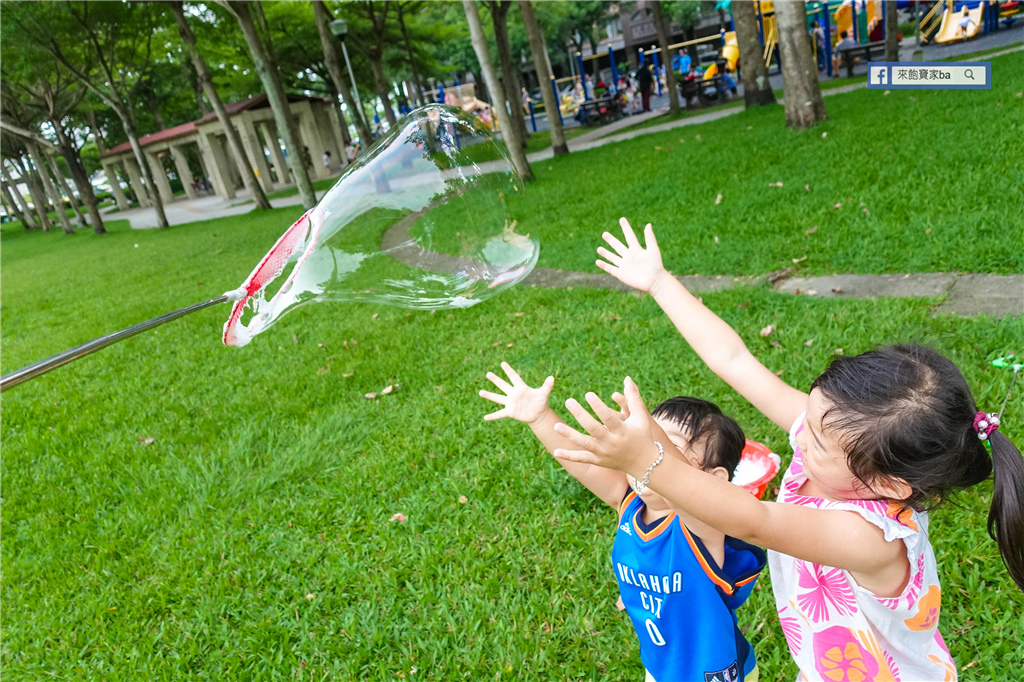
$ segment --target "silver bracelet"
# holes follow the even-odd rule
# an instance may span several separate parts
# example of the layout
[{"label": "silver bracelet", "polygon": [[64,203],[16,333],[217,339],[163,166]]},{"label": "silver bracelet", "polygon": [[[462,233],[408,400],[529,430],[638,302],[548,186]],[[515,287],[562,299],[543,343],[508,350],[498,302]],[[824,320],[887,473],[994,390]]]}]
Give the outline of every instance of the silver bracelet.
[{"label": "silver bracelet", "polygon": [[643,477],[642,481],[637,481],[634,477],[633,482],[633,488],[637,496],[642,496],[648,486],[650,475],[654,468],[662,462],[664,454],[664,449],[661,443],[657,441],[653,441],[659,451],[659,454],[655,461],[647,468]]}]

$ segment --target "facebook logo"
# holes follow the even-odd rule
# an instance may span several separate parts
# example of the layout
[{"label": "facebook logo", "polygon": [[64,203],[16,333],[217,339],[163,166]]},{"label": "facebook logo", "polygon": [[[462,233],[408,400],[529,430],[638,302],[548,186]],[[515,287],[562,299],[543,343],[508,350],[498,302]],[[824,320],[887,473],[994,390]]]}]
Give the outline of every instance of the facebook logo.
[{"label": "facebook logo", "polygon": [[888,66],[876,66],[872,65],[870,68],[869,79],[869,85],[888,85]]}]

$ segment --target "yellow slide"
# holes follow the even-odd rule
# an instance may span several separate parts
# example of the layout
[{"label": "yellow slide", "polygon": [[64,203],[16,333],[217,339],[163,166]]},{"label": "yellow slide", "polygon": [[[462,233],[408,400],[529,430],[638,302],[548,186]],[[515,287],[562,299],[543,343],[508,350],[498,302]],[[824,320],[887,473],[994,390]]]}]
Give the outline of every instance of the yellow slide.
[{"label": "yellow slide", "polygon": [[956,11],[948,7],[944,14],[940,28],[934,39],[936,43],[949,43],[973,38],[978,32],[981,23],[984,3],[979,2],[975,9],[968,9],[968,16],[971,20],[966,30],[961,30],[960,24],[964,18],[962,10]]},{"label": "yellow slide", "polygon": [[[849,2],[839,7],[835,14],[834,20],[836,28],[836,37],[845,31],[849,37],[853,38],[852,18],[853,20],[852,2]],[[869,27],[874,21],[880,21],[882,17],[881,3],[877,0],[856,0],[858,7],[858,13],[867,11],[868,14],[867,23]]]},{"label": "yellow slide", "polygon": [[[735,31],[725,33],[725,44],[722,49],[722,55],[726,62],[728,71],[735,72],[737,64],[739,61],[739,51]],[[707,80],[718,74],[717,64],[712,64],[706,69],[703,79]]]}]

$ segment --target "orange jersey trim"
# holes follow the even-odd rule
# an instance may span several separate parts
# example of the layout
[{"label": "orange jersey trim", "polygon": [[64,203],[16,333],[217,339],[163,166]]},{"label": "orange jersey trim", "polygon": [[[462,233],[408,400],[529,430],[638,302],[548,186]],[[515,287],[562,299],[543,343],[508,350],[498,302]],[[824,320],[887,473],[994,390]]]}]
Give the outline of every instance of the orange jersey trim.
[{"label": "orange jersey trim", "polygon": [[636,496],[635,491],[630,490],[620,505],[619,510],[619,520],[621,524],[623,517],[625,512],[629,505]]},{"label": "orange jersey trim", "polygon": [[701,549],[694,540],[690,532],[681,519],[680,526],[687,540],[696,559],[710,580],[724,591],[728,595],[732,595],[735,590],[734,586],[719,576],[708,562]]},{"label": "orange jersey trim", "polygon": [[[642,530],[636,520],[636,513],[632,520],[632,524],[638,535],[644,541],[648,541],[653,539],[665,532],[671,525],[672,521],[676,518],[676,514],[672,513],[664,518],[661,522],[648,533]],[[640,510],[636,512],[639,514]]]}]

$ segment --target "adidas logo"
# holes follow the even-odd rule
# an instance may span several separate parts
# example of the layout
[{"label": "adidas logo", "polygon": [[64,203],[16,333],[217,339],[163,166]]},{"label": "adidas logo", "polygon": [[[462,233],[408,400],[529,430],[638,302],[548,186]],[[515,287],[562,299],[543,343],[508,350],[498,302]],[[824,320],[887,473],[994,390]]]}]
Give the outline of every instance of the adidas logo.
[{"label": "adidas logo", "polygon": [[628,523],[622,523],[619,528],[627,534],[631,535],[631,531],[630,527]]}]

